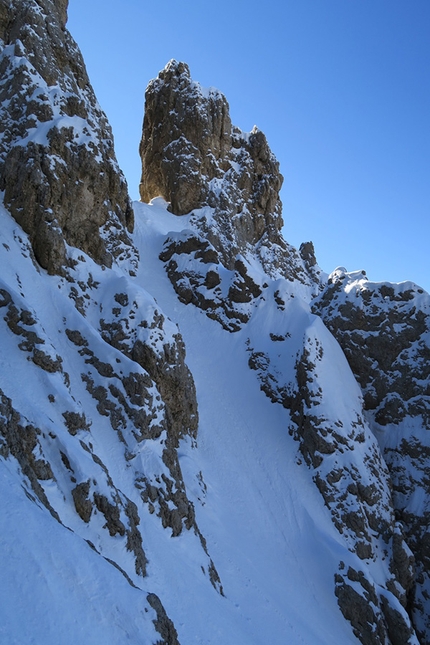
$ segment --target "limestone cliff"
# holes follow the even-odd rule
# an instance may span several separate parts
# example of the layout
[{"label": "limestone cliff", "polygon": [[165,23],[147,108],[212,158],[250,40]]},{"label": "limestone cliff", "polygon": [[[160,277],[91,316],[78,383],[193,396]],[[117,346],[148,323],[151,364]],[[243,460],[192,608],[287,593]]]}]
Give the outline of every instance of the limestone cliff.
[{"label": "limestone cliff", "polygon": [[140,150],[142,162],[141,199],[148,202],[154,197],[161,196],[170,203],[170,210],[177,215],[192,213],[191,220],[219,255],[220,262],[229,270],[234,270],[237,255],[252,251],[259,257],[269,274],[298,279],[306,284],[318,283],[318,267],[305,264],[296,250],[284,240],[281,231],[283,225],[281,200],[279,194],[283,181],[278,162],[269,147],[265,135],[256,127],[248,134],[231,124],[228,102],[221,92],[213,88],[206,89],[191,79],[189,67],[184,63],[172,60],[148,86],[145,97],[145,112]]},{"label": "limestone cliff", "polygon": [[133,228],[133,215],[125,180],[116,162],[111,128],[94,95],[81,54],[65,26],[68,0],[0,0],[0,190],[4,192],[4,201],[15,219],[29,235],[35,256],[40,265],[50,273],[61,273],[67,263],[65,243],[82,249],[100,264],[111,265],[114,258],[128,258],[135,264],[136,253],[128,235]]},{"label": "limestone cliff", "polygon": [[[208,585],[222,591],[220,580],[196,521],[193,505],[188,498],[178,458],[180,439],[197,440],[198,417],[195,384],[185,361],[185,348],[177,326],[168,319],[145,289],[132,281],[138,265],[138,252],[131,239],[134,218],[125,180],[115,159],[111,128],[94,95],[79,50],[66,29],[67,7],[66,0],[0,0],[0,180],[2,229],[0,295],[0,332],[3,336],[0,381],[0,458],[18,470],[28,498],[122,573],[126,582],[136,588],[147,574],[148,559],[143,517],[154,515],[161,529],[176,537],[187,531],[203,556],[198,572],[207,577]],[[156,595],[151,593],[141,602],[149,616],[156,613],[155,629],[164,633],[159,643],[177,643],[176,632]],[[16,375],[29,369],[29,397],[17,395]],[[29,403],[36,391],[39,405]],[[39,412],[46,405],[51,409],[47,414]]]},{"label": "limestone cliff", "polygon": [[[341,611],[362,643],[416,643],[416,632],[424,639],[422,574],[420,537],[411,531],[392,499],[392,475],[398,488],[395,469],[388,470],[367,414],[370,399],[381,417],[392,409],[396,397],[403,400],[402,409],[422,414],[422,405],[416,401],[418,381],[427,349],[421,350],[419,366],[412,375],[408,372],[409,356],[404,355],[401,372],[391,352],[412,351],[426,329],[422,307],[414,297],[414,324],[396,311],[389,312],[368,295],[366,312],[352,300],[336,310],[336,295],[341,287],[333,277],[328,281],[317,266],[312,243],[302,244],[299,253],[283,240],[280,230],[282,223],[279,190],[283,179],[263,134],[256,130],[247,135],[231,125],[226,98],[215,89],[205,90],[191,79],[187,65],[172,60],[148,87],[141,145],[142,168],[141,197],[145,202],[159,195],[170,203],[170,210],[185,221],[166,236],[160,257],[180,301],[197,306],[229,331],[245,333],[249,367],[254,371],[266,396],[289,412],[288,434],[297,441],[301,456],[297,461],[308,468],[343,542],[356,557],[354,567],[341,561],[335,576],[335,591]],[[328,329],[339,339],[362,391],[358,388],[342,354]],[[359,342],[362,327],[370,324],[365,352]],[[387,572],[383,582],[376,570],[384,560]],[[332,373],[327,382],[331,364],[346,365]],[[387,349],[384,332],[392,330]],[[395,290],[387,286],[383,295],[387,297]],[[411,598],[416,596],[415,611],[411,611]],[[418,547],[417,568],[413,556]],[[374,363],[379,355],[380,370]]]}]

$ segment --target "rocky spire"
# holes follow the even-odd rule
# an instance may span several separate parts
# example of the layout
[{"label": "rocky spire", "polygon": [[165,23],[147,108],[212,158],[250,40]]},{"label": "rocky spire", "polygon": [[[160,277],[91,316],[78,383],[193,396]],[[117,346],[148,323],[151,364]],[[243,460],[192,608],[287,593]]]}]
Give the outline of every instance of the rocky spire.
[{"label": "rocky spire", "polygon": [[51,273],[61,273],[67,261],[65,242],[86,252],[100,264],[111,265],[114,257],[132,257],[135,253],[127,232],[133,229],[133,217],[125,180],[116,163],[111,129],[93,93],[79,49],[65,28],[68,0],[27,0],[17,3],[10,0],[0,0],[0,190],[4,192],[5,204],[15,219],[29,235],[35,256],[40,265]]},{"label": "rocky spire", "polygon": [[247,244],[256,245],[269,230],[272,240],[279,242],[279,232],[283,224],[279,194],[283,179],[279,171],[279,164],[269,148],[265,135],[255,127],[251,133],[244,133],[231,124],[228,102],[222,93],[213,88],[205,89],[191,79],[189,68],[185,63],[172,60],[148,86],[146,93],[145,113],[140,151],[142,160],[141,199],[147,201],[156,196],[163,196],[171,205],[171,211],[180,216],[205,206],[214,208],[216,217],[223,225],[224,233],[233,249],[229,259],[232,265],[234,252]]},{"label": "rocky spire", "polygon": [[192,213],[192,221],[216,251],[222,264],[231,271],[235,270],[238,256],[251,252],[258,258],[267,273],[273,277],[286,277],[312,287],[319,281],[320,270],[318,266],[305,263],[297,251],[282,238],[281,229],[283,225],[281,200],[279,194],[283,181],[278,162],[270,149],[264,134],[256,127],[248,134],[231,124],[228,102],[222,93],[213,88],[206,89],[191,79],[189,67],[184,63],[172,60],[147,87],[144,122],[140,151],[142,162],[140,193],[142,201],[148,201],[159,195],[170,203],[170,210],[177,215]]}]

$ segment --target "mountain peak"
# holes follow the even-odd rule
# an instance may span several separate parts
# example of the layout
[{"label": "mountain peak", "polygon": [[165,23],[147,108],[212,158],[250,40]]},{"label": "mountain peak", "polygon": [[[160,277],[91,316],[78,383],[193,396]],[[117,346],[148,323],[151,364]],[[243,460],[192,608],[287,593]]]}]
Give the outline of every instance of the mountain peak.
[{"label": "mountain peak", "polygon": [[171,60],[157,77],[148,84],[145,97],[145,112],[140,150],[142,169],[140,192],[142,201],[148,202],[155,197],[162,197],[170,203],[169,210],[177,215],[190,214],[193,222],[209,240],[227,269],[234,270],[238,255],[250,252],[256,255],[270,274],[297,279],[308,285],[319,283],[318,268],[309,270],[296,250],[282,238],[282,206],[279,194],[283,181],[278,162],[270,149],[264,133],[256,127],[247,134],[231,124],[228,101],[220,91],[214,88],[205,89],[191,78],[187,64]]},{"label": "mountain peak", "polygon": [[245,133],[231,124],[228,102],[223,94],[214,88],[205,89],[191,79],[188,65],[172,60],[148,86],[145,101],[145,115],[140,150],[142,161],[141,199],[145,202],[156,196],[161,196],[171,203],[172,212],[181,215],[206,206],[211,206],[228,212],[230,218],[247,218],[248,230],[247,241],[255,243],[260,239],[266,226],[273,224],[278,231],[282,227],[281,205],[279,194],[283,179],[279,171],[279,164],[270,150],[264,134],[255,127],[251,133]]},{"label": "mountain peak", "polygon": [[179,76],[183,74],[191,79],[190,71],[189,67],[187,63],[178,61],[175,59],[171,59],[165,66],[163,70],[160,71],[159,76],[164,79],[166,78],[168,74]]}]

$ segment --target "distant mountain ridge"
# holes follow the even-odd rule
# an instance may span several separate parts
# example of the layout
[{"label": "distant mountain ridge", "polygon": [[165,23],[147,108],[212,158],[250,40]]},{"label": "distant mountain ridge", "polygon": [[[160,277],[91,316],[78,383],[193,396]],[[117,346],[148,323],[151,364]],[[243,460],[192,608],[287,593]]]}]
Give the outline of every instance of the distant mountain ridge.
[{"label": "distant mountain ridge", "polygon": [[0,458],[3,519],[1,544],[5,566],[0,608],[0,633],[8,642],[91,643],[223,644],[285,642],[413,645],[430,643],[428,431],[430,391],[430,296],[413,283],[371,283],[363,272],[349,273],[341,266],[328,276],[319,268],[311,241],[296,249],[283,240],[280,168],[262,132],[245,133],[231,124],[227,100],[217,89],[206,90],[192,80],[187,64],[172,60],[148,86],[140,151],[142,159],[141,203],[130,204],[126,182],[116,162],[111,129],[94,95],[79,50],[66,29],[66,0],[0,0],[0,177],[2,229],[0,291]]}]

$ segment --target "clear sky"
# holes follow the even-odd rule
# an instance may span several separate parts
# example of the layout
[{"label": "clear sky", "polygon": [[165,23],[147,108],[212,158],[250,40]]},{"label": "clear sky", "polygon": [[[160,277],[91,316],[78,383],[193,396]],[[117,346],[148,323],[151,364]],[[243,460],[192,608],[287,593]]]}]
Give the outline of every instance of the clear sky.
[{"label": "clear sky", "polygon": [[171,58],[188,62],[193,78],[205,86],[216,86],[228,97],[233,124],[248,132],[255,124],[264,132],[285,176],[282,194],[285,238],[295,246],[312,239],[319,265],[328,273],[341,264],[349,270],[365,269],[370,280],[414,281],[430,291],[430,0],[218,0],[214,2],[198,0],[69,0],[69,28],[82,50],[96,94],[113,127],[117,157],[127,179],[131,197],[137,200],[140,175],[139,147],[145,86]]}]

